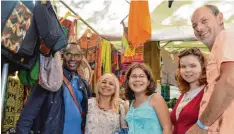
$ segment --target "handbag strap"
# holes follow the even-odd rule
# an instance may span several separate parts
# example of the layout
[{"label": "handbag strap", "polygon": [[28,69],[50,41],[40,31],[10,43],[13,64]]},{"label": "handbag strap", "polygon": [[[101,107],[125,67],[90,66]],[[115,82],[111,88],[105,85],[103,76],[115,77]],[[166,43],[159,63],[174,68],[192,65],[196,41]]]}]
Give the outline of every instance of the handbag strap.
[{"label": "handbag strap", "polygon": [[122,122],[121,124],[122,116],[121,107],[119,103],[119,124],[121,129],[122,127]]},{"label": "handbag strap", "polygon": [[82,117],[84,117],[84,113],[82,111],[77,98],[76,97],[71,85],[67,78],[64,76],[63,77],[64,81],[73,99]]}]

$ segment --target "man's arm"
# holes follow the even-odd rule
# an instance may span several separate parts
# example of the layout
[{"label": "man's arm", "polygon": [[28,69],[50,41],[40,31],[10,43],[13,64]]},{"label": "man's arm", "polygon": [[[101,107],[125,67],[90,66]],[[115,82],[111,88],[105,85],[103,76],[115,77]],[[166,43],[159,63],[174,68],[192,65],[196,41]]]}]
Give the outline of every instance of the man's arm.
[{"label": "man's arm", "polygon": [[212,94],[208,104],[204,111],[200,117],[200,120],[204,125],[209,126],[213,124],[217,119],[220,115],[221,116],[225,109],[230,105],[234,98],[234,62],[225,62],[221,64],[221,71],[220,78],[216,84],[215,84],[213,93]]}]

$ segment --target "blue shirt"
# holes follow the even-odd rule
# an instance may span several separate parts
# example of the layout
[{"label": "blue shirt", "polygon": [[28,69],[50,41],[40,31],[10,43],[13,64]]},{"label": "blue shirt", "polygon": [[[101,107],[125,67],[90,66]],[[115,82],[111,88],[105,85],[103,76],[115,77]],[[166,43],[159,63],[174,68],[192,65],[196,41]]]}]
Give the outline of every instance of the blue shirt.
[{"label": "blue shirt", "polygon": [[[78,108],[77,107],[65,83],[63,83],[64,94],[63,95],[64,97],[65,113],[64,125],[63,134],[82,134],[81,126],[82,120],[82,118]],[[80,107],[81,109],[81,104],[80,104],[83,98],[82,92],[78,85],[79,76],[77,75],[72,78],[71,79],[70,83],[77,99],[79,101]],[[64,73],[69,74],[68,76],[71,76],[69,72],[66,70],[64,70]]]},{"label": "blue shirt", "polygon": [[130,108],[125,118],[128,124],[129,129],[128,134],[162,134],[162,128],[157,114],[153,107],[151,107],[149,101],[151,97],[153,94],[149,96],[147,101],[144,102],[136,108],[133,107],[134,99],[133,101],[130,105]]}]

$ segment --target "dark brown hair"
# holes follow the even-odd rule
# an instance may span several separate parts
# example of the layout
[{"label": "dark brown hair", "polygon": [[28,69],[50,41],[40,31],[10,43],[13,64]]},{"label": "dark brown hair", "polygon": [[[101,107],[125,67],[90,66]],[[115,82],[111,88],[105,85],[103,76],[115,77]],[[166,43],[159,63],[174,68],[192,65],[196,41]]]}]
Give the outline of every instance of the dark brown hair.
[{"label": "dark brown hair", "polygon": [[126,71],[124,86],[126,91],[125,94],[125,95],[128,100],[133,100],[135,99],[134,92],[132,90],[129,86],[128,82],[131,74],[134,69],[139,68],[143,70],[146,75],[148,80],[149,80],[150,84],[148,86],[146,90],[146,95],[148,96],[155,92],[156,86],[155,80],[152,73],[151,69],[146,64],[142,63],[133,63],[128,69],[127,73]]},{"label": "dark brown hair", "polygon": [[180,52],[178,56],[178,63],[177,76],[177,80],[179,88],[181,92],[181,93],[185,93],[189,91],[190,87],[189,83],[185,81],[182,77],[180,73],[180,67],[181,69],[180,63],[180,59],[185,56],[192,55],[197,57],[201,65],[202,69],[202,74],[199,80],[199,86],[206,84],[207,84],[206,71],[206,61],[204,56],[200,50],[201,49],[195,48],[188,48],[190,49],[186,49]]}]

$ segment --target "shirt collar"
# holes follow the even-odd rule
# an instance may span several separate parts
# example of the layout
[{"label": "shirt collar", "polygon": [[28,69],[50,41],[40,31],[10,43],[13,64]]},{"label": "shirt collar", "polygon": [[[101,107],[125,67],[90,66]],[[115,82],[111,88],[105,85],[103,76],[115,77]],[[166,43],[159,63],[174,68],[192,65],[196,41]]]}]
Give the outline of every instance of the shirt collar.
[{"label": "shirt collar", "polygon": [[[63,68],[63,73],[66,78],[70,81],[71,81],[72,77],[71,72],[70,73],[67,69]],[[77,72],[76,71],[75,77],[72,78],[75,78],[79,78],[79,76]]]}]

